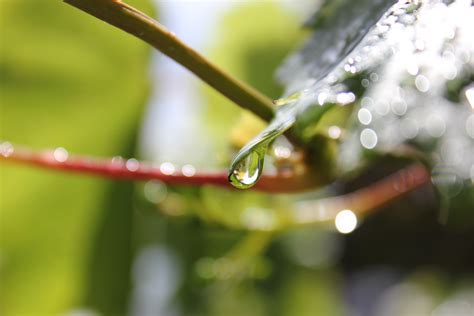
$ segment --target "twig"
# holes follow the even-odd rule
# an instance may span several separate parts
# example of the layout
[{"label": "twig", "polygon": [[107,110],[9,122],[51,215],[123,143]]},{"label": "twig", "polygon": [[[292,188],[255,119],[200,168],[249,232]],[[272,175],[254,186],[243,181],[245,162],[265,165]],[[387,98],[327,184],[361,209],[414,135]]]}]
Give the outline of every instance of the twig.
[{"label": "twig", "polygon": [[256,90],[232,77],[181,41],[171,32],[159,23],[138,10],[118,0],[63,0],[67,3],[129,33],[141,39],[146,42],[185,67],[218,91],[240,106],[252,112],[264,120],[270,121],[273,117],[272,101],[260,93]]},{"label": "twig", "polygon": [[[62,148],[51,151],[38,152],[22,147],[12,145],[8,142],[0,143],[0,161],[2,160],[33,165],[44,168],[89,174],[115,179],[134,180],[160,180],[168,184],[187,185],[193,186],[212,185],[235,189],[228,183],[226,171],[211,173],[188,171],[175,172],[173,165],[167,164],[174,170],[165,170],[164,164],[158,165],[139,161],[135,159],[126,160],[122,158],[103,159],[80,156],[71,156]],[[413,165],[367,187],[343,196],[319,200],[315,202],[302,202],[299,206],[300,212],[298,216],[304,218],[308,209],[311,215],[317,207],[324,208],[329,211],[340,210],[345,207],[351,207],[359,213],[370,211],[401,196],[406,193],[414,190],[430,181],[430,176],[427,170],[421,165]],[[275,193],[288,193],[306,191],[322,185],[311,180],[312,176],[296,176],[290,173],[271,175],[263,175],[258,183],[253,188],[260,191]]]},{"label": "twig", "polygon": [[303,225],[333,221],[337,214],[340,210],[348,209],[359,215],[365,215],[390,202],[401,197],[406,194],[430,182],[430,175],[424,166],[418,164],[414,164],[399,171],[379,181],[351,193],[345,195],[310,201],[305,201],[297,203],[292,213],[292,219],[289,221],[296,225]]},{"label": "twig", "polygon": [[[95,175],[108,178],[128,180],[160,180],[168,184],[193,186],[212,185],[238,190],[229,184],[227,171],[215,172],[195,172],[192,166],[187,172],[184,168],[179,172],[175,170],[175,166],[169,163],[159,165],[131,159],[126,160],[119,157],[104,159],[81,156],[70,156],[65,149],[61,148],[54,150],[38,152],[19,146],[14,147],[9,142],[0,143],[0,160],[32,165],[44,168]],[[309,178],[286,173],[274,175],[264,175],[255,187],[256,190],[275,193],[305,191],[320,185]]]}]

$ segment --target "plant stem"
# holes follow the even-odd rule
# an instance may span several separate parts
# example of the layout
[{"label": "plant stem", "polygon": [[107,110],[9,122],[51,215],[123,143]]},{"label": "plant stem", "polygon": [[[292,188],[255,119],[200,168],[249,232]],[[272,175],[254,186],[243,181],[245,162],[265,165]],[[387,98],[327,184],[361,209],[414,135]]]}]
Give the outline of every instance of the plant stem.
[{"label": "plant stem", "polygon": [[424,166],[420,164],[413,164],[383,179],[351,193],[339,196],[315,200],[298,202],[291,214],[289,223],[294,226],[303,225],[309,225],[332,221],[341,210],[348,209],[359,215],[365,215],[396,199],[429,183],[430,181],[430,174]]},{"label": "plant stem", "polygon": [[159,23],[133,7],[118,0],[63,0],[67,3],[129,33],[139,38],[148,43],[192,72],[215,89],[240,106],[252,112],[264,120],[269,122],[273,117],[272,101],[260,93],[256,90],[232,77],[194,50],[181,41],[171,32]]},{"label": "plant stem", "polygon": [[[27,148],[19,146],[14,146],[7,142],[0,143],[0,161],[2,160],[31,165],[48,169],[52,169],[85,174],[90,174],[115,179],[144,181],[149,180],[160,180],[168,184],[175,185],[201,186],[206,185],[214,185],[237,190],[228,181],[228,171],[212,172],[195,172],[184,174],[187,172],[168,172],[160,165],[139,161],[135,159],[127,160],[119,157],[111,158],[98,158],[70,155],[62,148],[58,156],[55,150],[37,152]],[[307,177],[294,176],[290,174],[277,174],[275,175],[264,175],[255,187],[259,191],[275,193],[285,193],[302,191],[317,187],[321,183],[315,183]]]},{"label": "plant stem", "polygon": [[[59,156],[56,151],[48,151],[38,152],[17,146],[13,147],[9,142],[0,143],[0,160],[8,161],[32,165],[39,167],[100,176],[113,179],[134,180],[160,180],[168,184],[196,186],[209,185],[219,186],[239,191],[229,184],[226,171],[210,173],[200,172],[186,175],[182,172],[163,172],[162,166],[131,159],[113,158],[103,159],[80,156],[70,156],[63,148]],[[300,203],[299,210],[295,211],[295,217],[306,218],[306,211],[311,215],[316,213],[317,208],[323,207],[329,211],[334,212],[349,207],[358,212],[363,213],[374,209],[424,185],[430,181],[430,176],[427,170],[422,165],[412,165],[384,179],[352,193],[337,197]],[[290,174],[277,174],[273,175],[263,175],[258,183],[251,189],[272,193],[289,193],[307,191],[322,185],[309,179],[318,177],[298,176]]]}]

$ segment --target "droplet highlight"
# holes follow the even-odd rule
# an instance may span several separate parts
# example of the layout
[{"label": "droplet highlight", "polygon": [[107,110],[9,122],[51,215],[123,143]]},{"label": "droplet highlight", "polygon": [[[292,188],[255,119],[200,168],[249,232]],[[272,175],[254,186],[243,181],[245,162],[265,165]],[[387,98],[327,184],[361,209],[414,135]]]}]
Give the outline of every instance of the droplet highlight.
[{"label": "droplet highlight", "polygon": [[231,171],[229,175],[229,180],[231,184],[240,189],[246,189],[252,187],[256,183],[260,176],[262,172],[264,163],[264,157],[266,149],[266,145],[265,148],[260,148],[257,150],[251,151],[246,155],[234,163],[232,167]]},{"label": "droplet highlight", "polygon": [[354,231],[357,226],[357,217],[353,211],[349,210],[341,210],[336,216],[335,220],[335,224],[336,228],[340,233],[345,234],[352,233],[350,232]]}]

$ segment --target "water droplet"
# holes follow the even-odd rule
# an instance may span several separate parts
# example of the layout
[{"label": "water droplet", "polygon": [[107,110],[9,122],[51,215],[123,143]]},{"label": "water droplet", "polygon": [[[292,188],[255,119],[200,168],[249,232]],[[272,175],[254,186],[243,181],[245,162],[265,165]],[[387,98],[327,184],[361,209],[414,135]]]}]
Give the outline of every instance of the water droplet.
[{"label": "water droplet", "polygon": [[168,162],[165,162],[160,165],[160,170],[163,174],[168,175],[172,175],[175,171],[175,167],[172,163]]},{"label": "water droplet", "polygon": [[370,124],[372,120],[372,116],[371,112],[367,109],[365,108],[361,108],[358,112],[358,118],[361,124],[365,125],[369,125]]},{"label": "water droplet", "polygon": [[364,88],[368,88],[370,84],[370,81],[367,79],[363,79],[361,80],[361,84]]},{"label": "water droplet", "polygon": [[286,159],[290,157],[291,155],[291,149],[287,147],[283,146],[277,146],[273,148],[274,153],[277,158]]},{"label": "water droplet", "polygon": [[342,93],[337,94],[336,99],[337,103],[344,105],[349,104],[354,102],[356,98],[353,92],[344,92]]},{"label": "water droplet", "polygon": [[138,170],[140,166],[140,164],[138,160],[134,158],[132,158],[127,160],[125,165],[127,170],[134,172]]},{"label": "water droplet", "polygon": [[341,131],[340,127],[336,126],[330,126],[328,129],[328,136],[333,139],[339,139],[341,135],[342,131]]},{"label": "water droplet", "polygon": [[353,211],[349,210],[341,210],[336,216],[335,220],[335,224],[336,228],[340,233],[345,234],[351,233],[357,226],[357,217],[355,213]]},{"label": "water droplet", "polygon": [[371,73],[369,76],[370,80],[374,82],[377,82],[379,78],[378,74],[376,73]]},{"label": "water droplet", "polygon": [[301,94],[302,93],[297,92],[297,93],[292,94],[289,96],[284,98],[276,99],[278,100],[273,100],[273,104],[280,107],[294,102],[298,100],[300,98]]},{"label": "water droplet", "polygon": [[[232,162],[228,178],[229,182],[236,187],[240,189],[244,189],[252,187],[259,179],[263,170],[264,160],[268,147],[274,140],[290,127],[294,124],[295,118],[294,114],[288,115],[289,113],[281,114],[283,113],[277,113],[276,119],[263,131],[243,148],[239,152]],[[288,109],[291,113],[293,109]]]},{"label": "water droplet", "polygon": [[124,158],[123,158],[120,156],[114,156],[111,160],[110,168],[115,169],[120,169],[124,166],[125,162]]},{"label": "water droplet", "polygon": [[391,108],[393,113],[399,116],[401,116],[405,114],[407,110],[407,103],[403,100],[396,100],[391,103]]},{"label": "water droplet", "polygon": [[418,75],[415,80],[415,85],[417,89],[421,92],[427,92],[430,88],[430,84],[429,80],[426,76],[422,75]]},{"label": "water droplet", "polygon": [[0,144],[0,154],[5,157],[9,157],[14,152],[14,148],[12,144],[9,142],[4,142]]},{"label": "water droplet", "polygon": [[61,163],[66,161],[67,160],[69,155],[66,149],[61,147],[57,148],[56,148],[53,153],[53,156],[56,161]]},{"label": "water droplet", "polygon": [[187,164],[183,166],[181,170],[183,175],[187,177],[191,177],[195,175],[196,171],[195,167],[189,164]]},{"label": "water droplet", "polygon": [[236,187],[240,189],[244,189],[249,188],[255,184],[259,178],[262,172],[264,160],[264,156],[266,151],[266,146],[264,150],[260,148],[256,150],[251,150],[248,154],[241,158],[236,162],[234,162],[229,176],[229,181]]},{"label": "water droplet", "polygon": [[317,100],[318,98],[318,104],[320,105],[324,105],[326,102],[328,98],[328,97],[327,93],[323,92],[319,94]]},{"label": "water droplet", "polygon": [[378,137],[374,130],[367,128],[361,132],[360,139],[362,146],[368,149],[372,149],[376,147],[378,141]]}]

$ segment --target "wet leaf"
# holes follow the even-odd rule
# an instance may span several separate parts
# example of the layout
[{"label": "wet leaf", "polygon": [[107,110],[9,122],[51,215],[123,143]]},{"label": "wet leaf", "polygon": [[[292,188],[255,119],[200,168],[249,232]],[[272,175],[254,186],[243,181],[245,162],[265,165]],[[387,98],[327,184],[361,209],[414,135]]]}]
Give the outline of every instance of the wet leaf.
[{"label": "wet leaf", "polygon": [[[317,124],[328,108],[355,104],[353,116],[346,128],[348,132],[339,150],[338,161],[340,171],[345,172],[352,170],[360,165],[366,152],[393,152],[405,144],[412,144],[427,154],[429,160],[443,169],[442,174],[449,173],[441,181],[462,181],[472,178],[474,159],[473,95],[474,87],[472,81],[474,48],[471,34],[474,18],[474,10],[471,1],[458,0],[448,4],[437,1],[399,1],[382,13],[390,3],[386,1],[337,1],[334,12],[329,11],[332,17],[314,24],[319,27],[307,44],[287,61],[280,71],[280,77],[287,87],[286,92],[287,98],[276,101],[280,106],[277,110],[275,118],[263,132],[245,146],[233,161],[230,173],[231,178],[239,174],[248,166],[249,157],[266,150],[273,140],[298,122],[304,127]],[[252,186],[246,180],[235,186],[243,188]],[[453,102],[453,95],[458,96],[459,102]],[[459,77],[462,84],[452,84]]]}]

